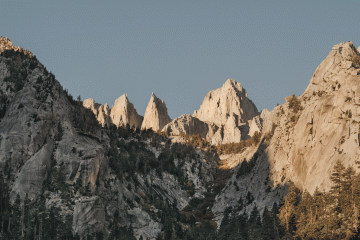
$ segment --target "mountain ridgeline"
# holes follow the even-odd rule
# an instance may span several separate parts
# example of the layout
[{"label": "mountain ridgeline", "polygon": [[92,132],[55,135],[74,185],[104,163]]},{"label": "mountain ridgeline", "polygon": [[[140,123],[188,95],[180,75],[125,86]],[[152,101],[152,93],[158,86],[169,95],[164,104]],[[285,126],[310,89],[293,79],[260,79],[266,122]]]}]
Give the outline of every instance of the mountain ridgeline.
[{"label": "mountain ridgeline", "polygon": [[198,110],[191,115],[186,114],[172,120],[168,115],[166,103],[153,93],[143,116],[138,113],[125,94],[119,97],[112,107],[96,103],[94,99],[74,99],[30,51],[14,46],[8,38],[0,37],[0,239],[252,239],[359,239],[360,176],[357,172],[360,152],[360,54],[351,42],[336,44],[326,58],[317,68],[304,93],[299,96],[291,95],[285,98],[285,103],[270,110],[259,111],[239,82],[229,79],[218,89],[209,92]]}]

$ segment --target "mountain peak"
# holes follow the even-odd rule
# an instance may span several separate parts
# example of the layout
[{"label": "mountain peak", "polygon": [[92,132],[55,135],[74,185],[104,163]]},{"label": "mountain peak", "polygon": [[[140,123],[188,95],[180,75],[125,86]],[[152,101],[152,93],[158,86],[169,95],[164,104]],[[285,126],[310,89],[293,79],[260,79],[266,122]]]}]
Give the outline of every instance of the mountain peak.
[{"label": "mountain peak", "polygon": [[154,131],[161,130],[164,126],[170,122],[171,122],[171,119],[168,114],[166,105],[164,101],[156,97],[154,93],[152,93],[150,100],[147,107],[144,115],[144,119],[142,123],[141,129],[150,129],[150,128]]},{"label": "mountain peak", "polygon": [[228,79],[223,85],[222,87],[215,90],[210,91],[206,96],[199,110],[194,111],[193,116],[198,118],[203,121],[208,122],[212,122],[218,125],[222,125],[226,123],[228,117],[235,113],[237,120],[237,125],[245,122],[252,119],[254,116],[258,115],[258,111],[256,107],[248,97],[245,89],[241,87],[241,84],[237,82],[232,79]]},{"label": "mountain peak", "polygon": [[115,102],[111,109],[110,114],[111,119],[114,124],[119,127],[120,126],[126,126],[128,123],[130,127],[136,127],[134,128],[140,127],[143,119],[142,116],[138,115],[138,114],[132,103],[128,100],[127,95],[126,93],[125,93],[115,100]]},{"label": "mountain peak", "polygon": [[23,52],[31,57],[33,56],[33,53],[28,50],[24,50],[22,47],[18,47],[14,46],[10,39],[6,37],[1,36],[0,39],[0,53],[6,50],[12,50],[16,51]]},{"label": "mountain peak", "polygon": [[120,104],[120,105],[125,103],[129,102],[127,96],[126,92],[125,94],[121,95],[120,97],[116,99],[114,104],[112,108]]},{"label": "mountain peak", "polygon": [[360,55],[358,51],[353,44],[349,41],[350,42],[344,42],[333,46],[329,54],[320,64],[316,69],[313,75],[307,88],[303,94],[303,97],[310,97],[314,94],[321,93],[332,94],[334,90],[338,90],[346,92],[351,91],[360,74]]}]

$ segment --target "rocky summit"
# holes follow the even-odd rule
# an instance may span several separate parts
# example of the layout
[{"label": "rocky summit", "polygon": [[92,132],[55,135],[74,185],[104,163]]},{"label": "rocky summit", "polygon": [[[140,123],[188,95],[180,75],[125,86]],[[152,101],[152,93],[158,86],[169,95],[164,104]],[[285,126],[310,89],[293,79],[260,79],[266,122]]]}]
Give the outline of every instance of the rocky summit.
[{"label": "rocky summit", "polygon": [[164,101],[156,97],[156,96],[153,92],[150,99],[145,111],[144,118],[142,125],[141,124],[141,129],[151,129],[154,131],[162,130],[164,126],[170,122],[171,122],[171,118],[168,116],[167,109],[166,105]]},{"label": "rocky summit", "polygon": [[193,116],[204,122],[213,123],[218,126],[218,130],[214,135],[211,141],[213,145],[216,145],[230,143],[239,142],[248,138],[249,136],[249,126],[253,118],[259,115],[258,111],[254,103],[249,98],[244,88],[242,88],[241,84],[232,79],[228,79],[221,88],[209,92],[204,99],[200,109],[194,111]]},{"label": "rocky summit", "polygon": [[89,99],[84,100],[83,105],[84,107],[89,109],[93,112],[96,117],[97,120],[103,127],[110,124],[111,120],[109,116],[110,114],[110,110],[108,104],[103,105],[101,104],[95,103],[94,99],[91,98]]},{"label": "rocky summit", "polygon": [[116,98],[114,105],[112,106],[110,115],[113,125],[114,123],[117,127],[122,126],[126,126],[128,123],[131,128],[138,128],[142,125],[143,117],[139,115],[138,114],[132,103],[128,101],[127,94],[124,94],[117,99]]},{"label": "rocky summit", "polygon": [[90,109],[95,115],[99,123],[103,126],[110,126],[111,123],[115,125],[116,127],[120,127],[129,125],[130,128],[139,128],[143,120],[143,117],[139,115],[131,102],[130,103],[127,97],[127,94],[124,94],[117,99],[116,99],[114,104],[110,110],[108,104],[103,105],[101,104],[95,103],[94,99],[88,99],[84,100],[83,105],[86,108]]},{"label": "rocky summit", "polygon": [[269,111],[265,109],[259,112],[240,84],[232,79],[227,80],[221,88],[209,92],[198,110],[171,120],[164,102],[152,94],[143,118],[139,115],[125,94],[118,98],[112,107],[96,103],[94,99],[74,99],[30,51],[14,46],[8,38],[0,37],[0,239],[246,239],[359,239],[360,175],[358,169],[360,153],[360,53],[350,41],[334,45],[326,58],[317,68],[304,92],[299,96],[289,94],[282,104]]}]

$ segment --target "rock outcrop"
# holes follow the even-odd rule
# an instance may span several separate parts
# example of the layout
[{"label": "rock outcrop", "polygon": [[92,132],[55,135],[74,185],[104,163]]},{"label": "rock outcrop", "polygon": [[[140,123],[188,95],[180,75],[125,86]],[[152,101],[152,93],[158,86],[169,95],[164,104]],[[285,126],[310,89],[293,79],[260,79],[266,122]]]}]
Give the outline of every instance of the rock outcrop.
[{"label": "rock outcrop", "polygon": [[111,109],[110,116],[112,123],[116,125],[117,127],[129,125],[132,129],[134,127],[136,128],[140,128],[143,120],[143,117],[139,115],[138,114],[132,103],[130,103],[127,97],[127,94],[124,94],[118,98],[115,102]]},{"label": "rock outcrop", "polygon": [[141,128],[142,130],[147,129],[151,129],[154,131],[162,130],[167,123],[171,122],[171,118],[168,115],[166,105],[164,101],[156,97],[154,93],[152,93],[150,100],[147,107],[145,111],[144,117]]},{"label": "rock outcrop", "polygon": [[127,97],[127,94],[124,94],[117,99],[116,99],[114,104],[110,110],[107,103],[104,105],[96,103],[92,98],[84,100],[83,106],[91,110],[92,110],[98,121],[103,127],[111,123],[119,127],[125,126],[129,123],[130,128],[140,128],[142,123],[143,117],[138,114],[132,103],[130,103]]},{"label": "rock outcrop", "polygon": [[31,57],[33,56],[32,52],[28,51],[30,50],[25,50],[21,47],[18,47],[14,46],[10,39],[6,38],[8,37],[2,37],[1,35],[0,40],[0,53],[4,51],[5,50],[12,50],[16,51],[23,52]]},{"label": "rock outcrop", "polygon": [[259,114],[255,104],[249,99],[245,89],[241,88],[241,84],[231,79],[228,79],[221,88],[209,92],[204,99],[202,104],[199,110],[194,111],[193,116],[207,123],[214,123],[220,128],[214,135],[213,139],[211,140],[212,144],[216,145],[230,143],[237,143],[248,138],[249,128],[249,124],[251,124],[251,120]]},{"label": "rock outcrop", "polygon": [[105,219],[105,214],[104,207],[99,197],[95,196],[97,197],[92,197],[88,199],[81,199],[76,201],[74,209],[73,222],[74,232],[82,236],[85,234],[91,234],[95,233],[104,229]]},{"label": "rock outcrop", "polygon": [[104,127],[105,125],[109,125],[111,122],[111,120],[109,116],[110,114],[110,110],[108,104],[103,105],[101,104],[95,103],[94,99],[91,98],[89,99],[84,100],[83,105],[85,107],[91,110],[94,114],[99,123]]},{"label": "rock outcrop", "polygon": [[182,133],[188,135],[195,135],[199,134],[202,138],[207,138],[205,139],[211,140],[214,134],[217,130],[218,128],[215,124],[211,123],[206,123],[190,115],[186,114],[185,114],[175,119],[166,125],[162,130],[162,131],[166,132],[169,136],[173,135],[174,136],[182,134]]}]

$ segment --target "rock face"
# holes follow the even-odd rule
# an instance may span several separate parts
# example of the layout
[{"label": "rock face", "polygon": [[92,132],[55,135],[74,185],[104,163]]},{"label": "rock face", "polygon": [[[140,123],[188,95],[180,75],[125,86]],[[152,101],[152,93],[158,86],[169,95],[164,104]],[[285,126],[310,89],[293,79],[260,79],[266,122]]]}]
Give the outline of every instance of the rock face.
[{"label": "rock face", "polygon": [[92,110],[98,121],[103,127],[112,123],[118,127],[125,126],[129,124],[130,128],[139,128],[142,123],[143,117],[138,114],[132,103],[130,103],[127,97],[127,94],[124,94],[118,98],[115,102],[113,106],[110,111],[108,104],[102,105],[95,102],[93,98],[87,99],[83,102],[83,106],[91,110]]},{"label": "rock face", "polygon": [[142,123],[141,129],[152,129],[153,131],[162,130],[167,123],[171,122],[171,119],[168,115],[166,105],[164,101],[156,97],[154,93],[152,93],[150,100],[147,107],[144,115],[144,119]]},{"label": "rock face", "polygon": [[[359,138],[360,120],[360,110],[359,106],[360,100],[360,55],[351,42],[338,44],[334,46],[327,57],[317,68],[306,90],[298,98],[287,97],[284,104],[276,107],[270,112],[262,114],[262,136],[270,134],[270,139],[264,139],[259,146],[254,147],[253,154],[242,157],[248,159],[253,158],[256,163],[251,172],[239,178],[233,177],[228,182],[229,187],[218,196],[212,210],[218,222],[221,220],[223,210],[230,205],[235,206],[240,198],[245,198],[249,191],[254,197],[254,204],[262,210],[265,206],[271,208],[274,201],[280,202],[281,198],[286,194],[287,182],[292,181],[300,189],[313,193],[317,187],[321,190],[329,191],[331,184],[329,177],[333,167],[338,159],[346,167],[350,165],[357,169],[356,162],[360,156]],[[243,186],[237,193],[231,185],[235,180],[238,186]],[[251,211],[252,206],[248,205],[247,211]],[[234,170],[235,174],[238,168]]]},{"label": "rock face", "polygon": [[94,99],[91,98],[89,99],[84,100],[83,105],[85,107],[91,110],[94,114],[99,123],[104,127],[105,125],[109,125],[111,121],[109,115],[110,112],[108,104],[103,105],[101,104],[95,103]]},{"label": "rock face", "polygon": [[221,88],[209,92],[204,99],[202,104],[199,110],[194,111],[193,116],[207,123],[214,123],[220,128],[215,134],[211,142],[215,145],[237,142],[245,139],[248,135],[249,129],[248,125],[251,120],[259,114],[257,109],[253,102],[248,97],[246,92],[239,83],[231,79],[228,79]]},{"label": "rock face", "polygon": [[199,134],[203,138],[209,139],[211,140],[214,134],[217,130],[218,128],[215,124],[207,123],[204,122],[190,115],[186,114],[185,114],[175,119],[166,125],[162,130],[162,131],[166,132],[169,136],[171,135],[176,136],[174,135],[179,135],[182,133],[189,135],[195,135]]},{"label": "rock face", "polygon": [[270,112],[266,109],[265,109],[261,111],[260,115],[253,118],[250,122],[249,136],[253,136],[255,132],[259,132],[260,133],[262,132],[264,123],[267,119]]},{"label": "rock face", "polygon": [[224,124],[227,122],[228,118],[234,116],[236,126],[238,126],[242,123],[245,123],[249,120],[258,115],[258,111],[256,107],[253,102],[249,99],[247,94],[244,88],[242,88],[241,84],[237,82],[232,79],[228,79],[221,88],[214,90],[210,91],[205,97],[201,106],[199,110],[194,111],[193,116],[205,122],[213,122],[219,126]]},{"label": "rock face", "polygon": [[105,219],[105,214],[104,207],[99,197],[92,197],[88,199],[82,199],[75,202],[74,213],[73,220],[74,232],[82,236],[85,234],[91,234],[104,229]]},{"label": "rock face", "polygon": [[124,94],[118,98],[111,109],[110,116],[112,123],[116,125],[117,127],[122,126],[126,126],[128,123],[132,129],[134,127],[136,128],[140,128],[143,120],[143,117],[139,115],[138,114],[132,103],[130,103],[127,97],[127,94]]}]

